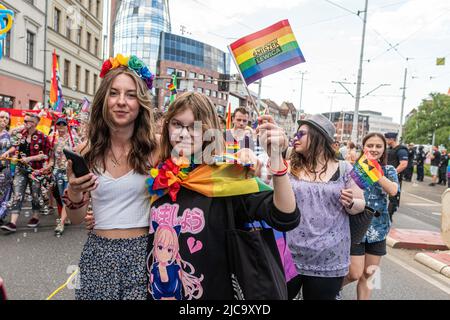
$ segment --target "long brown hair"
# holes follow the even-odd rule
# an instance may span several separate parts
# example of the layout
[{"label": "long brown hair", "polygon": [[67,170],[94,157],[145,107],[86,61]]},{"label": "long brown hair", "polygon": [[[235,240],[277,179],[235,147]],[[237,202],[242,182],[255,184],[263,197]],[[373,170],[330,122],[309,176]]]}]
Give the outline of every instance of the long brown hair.
[{"label": "long brown hair", "polygon": [[[195,121],[201,121],[203,132],[210,129],[220,130],[220,122],[214,103],[206,95],[195,92],[186,92],[178,96],[174,102],[170,105],[167,113],[164,118],[164,122],[162,130],[161,141],[161,148],[160,159],[162,162],[171,158],[173,148],[171,144],[169,132],[169,124],[172,118],[185,110],[189,109],[193,112]],[[220,141],[215,141],[214,137],[211,142],[203,142],[202,151],[211,143],[216,143],[223,147],[224,145],[224,140],[222,135],[220,135]]]},{"label": "long brown hair", "polygon": [[374,132],[368,134],[364,137],[362,142],[363,150],[364,152],[364,147],[368,139],[373,138],[371,137],[376,137],[380,138],[383,142],[384,146],[384,150],[382,155],[380,159],[378,159],[378,161],[382,166],[386,166],[387,164],[387,143],[386,139],[383,134]]},{"label": "long brown hair", "polygon": [[145,174],[147,170],[147,165],[149,158],[157,146],[155,131],[155,123],[153,117],[151,102],[151,98],[146,83],[133,72],[125,67],[119,67],[108,72],[101,83],[98,90],[95,95],[92,106],[88,129],[86,151],[84,156],[90,168],[98,173],[100,168],[106,169],[106,155],[111,146],[111,130],[114,126],[108,112],[108,99],[113,82],[116,77],[122,74],[126,74],[134,80],[137,90],[137,96],[140,106],[139,113],[134,124],[134,131],[130,140],[131,144],[131,149],[128,155],[127,161],[130,167],[140,174]]},{"label": "long brown hair", "polygon": [[[337,162],[336,154],[333,148],[333,142],[328,139],[319,131],[314,127],[307,124],[308,130],[307,138],[310,144],[306,155],[295,152],[295,150],[291,153],[290,157],[291,173],[298,178],[303,170],[307,175],[311,174],[314,175],[314,180],[321,177],[327,170],[329,161]],[[322,154],[325,161],[325,165],[321,171],[317,173],[316,169],[318,164],[318,160]]]}]

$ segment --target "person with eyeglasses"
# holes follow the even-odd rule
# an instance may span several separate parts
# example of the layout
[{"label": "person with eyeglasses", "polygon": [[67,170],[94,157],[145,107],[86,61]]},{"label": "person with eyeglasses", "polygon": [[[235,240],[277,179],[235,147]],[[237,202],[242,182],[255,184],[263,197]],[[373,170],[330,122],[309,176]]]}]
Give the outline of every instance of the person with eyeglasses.
[{"label": "person with eyeglasses", "polygon": [[299,127],[295,137],[293,150],[290,155],[290,179],[302,217],[298,226],[294,230],[287,232],[287,242],[299,275],[288,282],[289,298],[294,299],[302,289],[303,300],[334,300],[339,292],[344,278],[348,272],[350,264],[350,236],[349,215],[357,214],[364,210],[365,204],[363,192],[349,176],[352,166],[347,162],[337,160],[333,145],[336,128],[324,115],[314,115],[298,121]]},{"label": "person with eyeglasses", "polygon": [[[50,137],[53,147],[54,152],[50,160],[49,166],[53,168],[52,173],[53,180],[56,185],[57,191],[58,189],[59,202],[62,203],[62,197],[68,186],[67,167],[67,159],[63,152],[64,148],[72,151],[82,143],[77,134],[71,130],[69,123],[66,117],[58,117],[55,122],[55,127],[56,129]],[[58,212],[59,218],[56,219],[55,235],[58,236],[62,235],[66,222],[68,222],[66,210],[63,205],[62,208],[58,207]]]},{"label": "person with eyeglasses", "polygon": [[11,221],[7,224],[1,227],[1,229],[10,233],[17,230],[16,225],[21,211],[25,193],[27,186],[30,185],[32,200],[32,216],[27,225],[30,228],[38,228],[40,211],[44,203],[42,197],[41,184],[39,180],[31,178],[31,171],[41,170],[47,167],[47,160],[51,154],[52,150],[51,143],[47,135],[36,129],[40,121],[40,117],[36,113],[26,112],[24,119],[24,128],[12,133],[16,136],[14,145],[3,155],[9,157],[17,157],[20,161],[17,166],[15,173],[13,184],[13,191],[11,213]]}]

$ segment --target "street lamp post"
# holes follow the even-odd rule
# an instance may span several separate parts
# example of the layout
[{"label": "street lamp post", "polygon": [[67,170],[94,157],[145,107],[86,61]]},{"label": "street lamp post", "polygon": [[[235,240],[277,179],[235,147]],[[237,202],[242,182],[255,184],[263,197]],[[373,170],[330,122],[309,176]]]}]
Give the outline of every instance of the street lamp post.
[{"label": "street lamp post", "polygon": [[47,29],[48,9],[48,0],[45,0],[45,14],[44,33],[44,70],[43,83],[44,81],[43,90],[43,104],[45,110],[46,102],[46,85],[47,57]]}]

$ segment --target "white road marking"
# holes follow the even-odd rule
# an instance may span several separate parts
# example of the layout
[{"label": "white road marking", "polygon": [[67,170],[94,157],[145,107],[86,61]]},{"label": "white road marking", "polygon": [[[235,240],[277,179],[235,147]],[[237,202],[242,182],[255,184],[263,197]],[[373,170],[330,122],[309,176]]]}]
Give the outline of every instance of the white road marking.
[{"label": "white road marking", "polygon": [[405,191],[403,191],[404,193],[410,195],[408,196],[416,197],[414,198],[420,199],[427,202],[438,205],[442,205],[440,203],[433,201],[430,200],[419,196],[413,194]]},{"label": "white road marking", "polygon": [[417,196],[414,194],[410,193],[406,191],[403,191],[403,193],[407,194],[407,195],[424,201],[437,205],[442,205],[439,202],[433,201]]},{"label": "white road marking", "polygon": [[439,212],[432,212],[432,215],[441,216],[441,213]]},{"label": "white road marking", "polygon": [[437,204],[421,203],[406,203],[404,204],[410,206],[427,207],[440,207],[441,205],[442,204]]},{"label": "white road marking", "polygon": [[450,295],[450,280],[445,279],[441,278],[441,279],[445,280],[448,284],[448,286],[445,285],[422,272],[414,268],[395,257],[390,254],[386,255],[386,257],[389,260],[395,263],[414,274],[430,284]]}]

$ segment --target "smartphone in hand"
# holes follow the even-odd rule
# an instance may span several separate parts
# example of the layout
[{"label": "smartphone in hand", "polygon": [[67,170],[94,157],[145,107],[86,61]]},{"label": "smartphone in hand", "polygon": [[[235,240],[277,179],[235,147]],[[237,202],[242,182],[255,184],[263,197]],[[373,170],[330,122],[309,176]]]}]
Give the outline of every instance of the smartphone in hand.
[{"label": "smartphone in hand", "polygon": [[80,155],[67,149],[63,149],[63,151],[67,159],[72,161],[72,169],[74,173],[77,178],[84,176],[90,173],[90,171],[84,158]]}]

